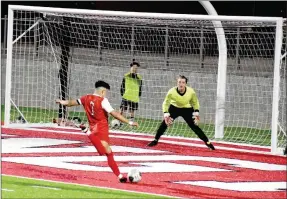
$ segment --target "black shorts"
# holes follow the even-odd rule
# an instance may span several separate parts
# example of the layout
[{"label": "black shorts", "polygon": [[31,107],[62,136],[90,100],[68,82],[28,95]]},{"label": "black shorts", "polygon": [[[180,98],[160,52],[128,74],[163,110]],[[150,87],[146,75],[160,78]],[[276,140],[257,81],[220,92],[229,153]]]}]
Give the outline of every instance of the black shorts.
[{"label": "black shorts", "polygon": [[170,116],[174,119],[175,119],[180,116],[184,118],[184,119],[187,118],[192,118],[192,113],[193,115],[194,110],[191,106],[191,108],[179,108],[172,105],[170,105],[169,110],[168,110],[170,114]]},{"label": "black shorts", "polygon": [[137,102],[133,102],[125,99],[122,99],[121,106],[119,107],[123,110],[127,110],[129,107],[130,112],[131,110],[135,111],[133,110],[138,110],[138,104]]}]

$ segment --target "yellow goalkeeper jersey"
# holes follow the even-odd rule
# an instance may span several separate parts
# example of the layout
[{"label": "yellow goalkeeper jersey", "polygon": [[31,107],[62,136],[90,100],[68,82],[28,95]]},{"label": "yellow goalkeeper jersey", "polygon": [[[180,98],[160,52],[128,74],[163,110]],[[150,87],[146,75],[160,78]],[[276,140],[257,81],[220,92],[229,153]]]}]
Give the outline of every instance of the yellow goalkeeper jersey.
[{"label": "yellow goalkeeper jersey", "polygon": [[178,92],[177,87],[174,87],[169,90],[162,105],[163,111],[164,112],[168,112],[169,106],[172,105],[178,108],[189,108],[193,107],[194,110],[199,110],[200,107],[198,99],[196,94],[194,90],[190,87],[186,86],[186,90],[185,93],[181,94]]}]

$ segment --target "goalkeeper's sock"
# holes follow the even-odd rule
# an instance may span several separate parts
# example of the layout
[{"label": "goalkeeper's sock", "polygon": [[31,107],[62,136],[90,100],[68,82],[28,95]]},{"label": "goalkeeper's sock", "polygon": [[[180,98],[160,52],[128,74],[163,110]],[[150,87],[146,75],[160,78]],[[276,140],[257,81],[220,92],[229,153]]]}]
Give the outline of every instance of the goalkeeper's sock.
[{"label": "goalkeeper's sock", "polygon": [[104,146],[102,145],[101,141],[98,137],[93,134],[89,134],[91,135],[88,135],[88,137],[94,146],[97,150],[99,154],[99,155],[103,156],[102,155],[106,154],[106,150]]},{"label": "goalkeeper's sock", "polygon": [[121,177],[120,174],[120,172],[117,164],[114,159],[113,152],[112,152],[108,154],[106,154],[108,162],[109,167],[111,168],[113,172],[116,176]]}]

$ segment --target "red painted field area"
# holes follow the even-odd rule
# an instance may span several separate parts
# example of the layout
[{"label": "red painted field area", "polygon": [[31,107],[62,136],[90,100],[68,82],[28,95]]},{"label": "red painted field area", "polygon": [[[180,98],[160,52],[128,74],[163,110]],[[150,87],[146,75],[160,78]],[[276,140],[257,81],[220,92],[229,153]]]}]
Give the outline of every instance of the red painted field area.
[{"label": "red painted field area", "polygon": [[[4,174],[75,183],[114,188],[188,198],[286,198],[286,157],[261,154],[257,152],[266,152],[266,149],[215,143],[216,151],[211,151],[206,148],[201,141],[170,138],[163,138],[157,147],[147,148],[146,144],[153,138],[151,136],[111,133],[112,149],[121,171],[126,174],[130,168],[138,168],[142,173],[142,181],[137,184],[120,184],[106,163],[106,157],[98,155],[86,136],[78,131],[55,129],[47,133],[44,129],[39,130],[35,129],[31,130],[10,129],[2,128],[2,173]],[[235,150],[253,150],[258,153],[249,153]],[[177,142],[182,143],[177,146]],[[236,148],[231,150],[228,148]]]}]

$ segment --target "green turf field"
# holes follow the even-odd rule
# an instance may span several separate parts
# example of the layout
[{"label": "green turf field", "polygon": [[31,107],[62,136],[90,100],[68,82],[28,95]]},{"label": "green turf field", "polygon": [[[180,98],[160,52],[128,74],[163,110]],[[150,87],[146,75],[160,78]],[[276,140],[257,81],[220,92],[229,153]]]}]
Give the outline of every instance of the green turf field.
[{"label": "green turf field", "polygon": [[63,198],[109,198],[169,198],[167,197],[159,196],[147,194],[134,193],[130,192],[120,191],[103,188],[90,187],[86,186],[75,185],[62,183],[49,182],[45,181],[29,179],[21,178],[6,176],[2,176],[2,198],[29,198],[33,199],[48,198],[56,198],[54,199]]},{"label": "green turf field", "polygon": [[[271,142],[271,130],[240,127],[225,127],[225,133],[223,141],[228,141],[236,143],[242,143],[258,145],[265,146],[270,146]],[[51,122],[53,118],[57,118],[57,111],[54,111],[37,108],[20,107],[21,112],[25,115],[26,119],[31,123],[44,123]],[[140,125],[140,127],[136,129],[133,128],[132,131],[154,135],[161,121],[160,120],[156,120],[141,118],[136,118]],[[180,122],[176,121],[173,125],[172,128],[168,128],[166,135],[180,136],[185,137],[198,138],[189,128],[184,122]],[[200,124],[201,129],[202,128],[209,138],[214,140],[214,134],[215,128],[213,124]],[[82,112],[73,112],[71,111],[69,117],[77,116],[83,120],[86,120],[86,115]],[[15,108],[11,108],[11,116],[12,120],[14,120],[20,115]],[[127,125],[123,125],[122,127],[116,130],[131,131],[130,127]],[[4,107],[5,106],[1,105],[1,110],[2,122],[4,119]],[[278,137],[279,142],[284,141],[283,137]]]}]

